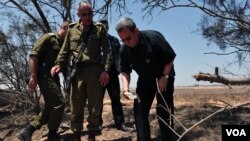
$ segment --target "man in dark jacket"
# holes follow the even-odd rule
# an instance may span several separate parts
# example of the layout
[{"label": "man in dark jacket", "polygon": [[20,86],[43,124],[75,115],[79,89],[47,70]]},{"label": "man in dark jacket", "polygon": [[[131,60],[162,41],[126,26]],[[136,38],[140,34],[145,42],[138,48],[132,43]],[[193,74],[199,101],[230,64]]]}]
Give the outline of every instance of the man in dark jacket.
[{"label": "man in dark jacket", "polygon": [[[120,100],[120,85],[119,81],[120,65],[119,56],[120,44],[119,40],[115,37],[109,34],[108,35],[108,36],[112,53],[112,63],[110,67],[110,71],[109,73],[110,79],[108,84],[105,88],[104,86],[104,92],[103,97],[104,95],[106,90],[107,90],[111,100],[112,109],[115,125],[118,130],[127,131],[131,130],[124,124],[124,116],[122,106]],[[99,21],[99,22],[103,24],[107,31],[108,31],[109,28],[108,21],[104,19]],[[100,123],[102,126],[103,121],[101,116],[100,119]]]},{"label": "man in dark jacket", "polygon": [[[129,85],[130,75],[132,68],[138,74],[138,78],[136,92],[140,98],[134,100],[134,111],[135,121],[137,133],[137,141],[151,141],[150,131],[150,127],[148,119],[150,109],[155,96],[156,94],[157,102],[157,114],[161,119],[159,119],[159,125],[161,133],[161,137],[162,141],[166,141],[171,140],[172,132],[166,124],[161,120],[162,118],[169,126],[173,127],[171,115],[174,111],[173,95],[174,89],[174,80],[175,74],[173,64],[176,55],[171,47],[162,34],[157,31],[150,30],[144,31],[139,31],[136,25],[132,19],[128,18],[121,18],[118,22],[116,29],[120,37],[124,44],[121,49],[121,60],[120,64],[121,70],[121,76],[123,84],[123,93],[129,93]],[[160,106],[161,104],[164,108]]]}]

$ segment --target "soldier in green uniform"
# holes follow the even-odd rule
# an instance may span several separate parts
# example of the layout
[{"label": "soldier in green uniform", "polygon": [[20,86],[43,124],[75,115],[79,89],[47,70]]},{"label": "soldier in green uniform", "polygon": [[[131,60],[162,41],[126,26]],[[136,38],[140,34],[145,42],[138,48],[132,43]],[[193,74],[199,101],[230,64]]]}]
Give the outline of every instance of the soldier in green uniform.
[{"label": "soldier in green uniform", "polygon": [[[86,100],[88,99],[88,107],[89,115],[87,120],[89,124],[89,128],[88,136],[89,140],[95,140],[96,133],[98,130],[99,122],[99,118],[101,115],[101,110],[103,101],[102,96],[103,90],[103,86],[107,85],[109,81],[109,76],[108,72],[110,67],[111,61],[111,51],[109,47],[109,43],[106,29],[104,27],[101,23],[97,23],[93,22],[93,12],[91,4],[87,2],[80,2],[77,15],[79,16],[80,20],[77,22],[69,25],[69,29],[67,35],[66,35],[64,44],[58,55],[55,66],[51,70],[51,76],[61,71],[65,64],[67,63],[71,53],[75,59],[77,58],[81,48],[83,48],[83,52],[80,55],[80,60],[77,65],[76,73],[71,82],[70,91],[71,120],[71,128],[77,141],[81,140],[80,132],[82,131],[83,127],[84,112],[84,108],[86,104]],[[82,36],[89,30],[88,42],[86,46],[81,45],[83,44]]]},{"label": "soldier in green uniform", "polygon": [[68,29],[69,21],[64,21],[59,31],[55,33],[47,33],[42,36],[36,43],[33,48],[31,52],[29,62],[31,75],[30,76],[29,84],[28,85],[31,91],[35,91],[38,83],[45,102],[45,108],[35,117],[33,121],[29,123],[27,127],[23,128],[17,135],[18,139],[22,141],[31,141],[32,134],[35,130],[40,128],[42,125],[47,124],[49,129],[48,138],[49,141],[55,141],[60,140],[60,136],[57,132],[57,128],[58,129],[62,120],[65,105],[65,101],[60,89],[60,83],[58,74],[52,77],[50,73],[51,68],[55,65],[55,61],[58,54],[63,43],[66,34]]}]

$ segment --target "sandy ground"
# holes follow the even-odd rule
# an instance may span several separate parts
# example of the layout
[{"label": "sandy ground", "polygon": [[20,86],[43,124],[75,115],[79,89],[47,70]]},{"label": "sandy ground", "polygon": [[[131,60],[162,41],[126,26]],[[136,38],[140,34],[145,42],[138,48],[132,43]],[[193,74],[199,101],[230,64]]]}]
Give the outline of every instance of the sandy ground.
[{"label": "sandy ground", "polygon": [[[191,127],[201,120],[218,110],[226,106],[233,106],[243,102],[250,101],[249,86],[232,87],[231,89],[225,86],[208,86],[204,87],[198,86],[200,87],[176,87],[174,94],[175,110],[175,118],[176,118],[174,131],[178,134],[173,140],[178,139],[178,135],[183,134],[185,130],[183,126],[187,129]],[[250,124],[250,108],[247,104],[246,106],[237,108],[232,110],[225,110],[215,115],[211,118],[200,124],[194,128],[183,137],[183,141],[221,141],[221,124]],[[97,136],[97,141],[129,141],[127,140],[135,141],[137,140],[134,126],[134,122],[132,106],[133,105],[132,101],[129,101],[122,98],[122,101],[126,124],[133,129],[131,132],[123,132],[115,129],[114,125],[109,96],[105,95],[103,115],[104,122],[102,134]],[[22,128],[23,124],[29,120],[33,116],[28,113],[25,119],[24,117],[24,113],[14,113],[10,114],[6,113],[1,113],[0,132],[0,141],[17,141],[15,134]],[[159,141],[159,133],[156,112],[155,114],[156,101],[154,101],[149,118],[151,129],[151,136],[153,141]],[[68,127],[68,120],[64,120],[60,133],[63,139],[70,141],[72,138],[72,133]],[[41,129],[36,131],[33,136],[33,141],[46,141],[46,137],[47,129],[45,125]],[[87,141],[87,131],[84,127],[81,137],[83,141]],[[82,124],[86,127],[87,122],[86,121]],[[89,114],[86,112],[85,117]]]}]

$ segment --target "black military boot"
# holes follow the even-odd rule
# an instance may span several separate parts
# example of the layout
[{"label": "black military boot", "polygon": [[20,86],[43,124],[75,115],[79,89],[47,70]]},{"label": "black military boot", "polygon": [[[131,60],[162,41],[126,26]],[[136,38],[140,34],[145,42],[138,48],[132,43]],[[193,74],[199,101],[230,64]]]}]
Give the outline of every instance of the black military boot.
[{"label": "black military boot", "polygon": [[61,137],[60,136],[57,132],[57,130],[49,130],[48,137],[48,141],[61,141]]},{"label": "black military boot", "polygon": [[89,130],[88,135],[88,141],[95,141],[96,131],[94,130]]},{"label": "black military boot", "polygon": [[81,135],[79,131],[77,131],[73,133],[74,138],[75,140],[73,141],[81,141]]},{"label": "black military boot", "polygon": [[28,126],[24,128],[19,132],[16,134],[17,138],[21,141],[31,141],[32,139],[32,135],[35,130],[35,128],[29,124]]}]

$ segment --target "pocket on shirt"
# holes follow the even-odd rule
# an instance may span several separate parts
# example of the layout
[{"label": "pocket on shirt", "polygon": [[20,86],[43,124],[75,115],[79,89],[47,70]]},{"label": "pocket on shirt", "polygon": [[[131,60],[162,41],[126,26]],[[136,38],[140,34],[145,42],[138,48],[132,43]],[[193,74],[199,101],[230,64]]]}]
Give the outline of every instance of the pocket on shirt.
[{"label": "pocket on shirt", "polygon": [[70,50],[77,51],[77,49],[81,42],[80,36],[75,36],[77,37],[72,37],[70,40]]},{"label": "pocket on shirt", "polygon": [[100,45],[101,41],[101,40],[98,35],[94,34],[90,35],[88,42],[88,50],[91,56],[98,56],[100,52],[101,43]]}]

